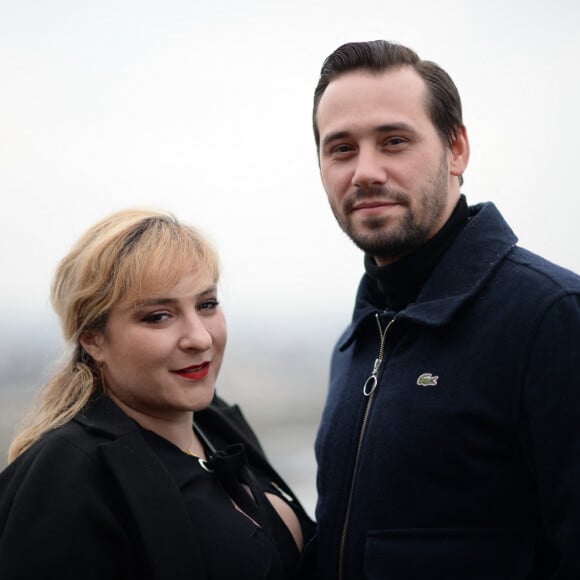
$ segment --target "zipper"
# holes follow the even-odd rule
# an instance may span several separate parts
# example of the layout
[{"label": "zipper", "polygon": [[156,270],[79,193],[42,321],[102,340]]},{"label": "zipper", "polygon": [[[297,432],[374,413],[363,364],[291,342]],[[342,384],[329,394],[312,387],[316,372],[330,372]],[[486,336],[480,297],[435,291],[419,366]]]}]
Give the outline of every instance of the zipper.
[{"label": "zipper", "polygon": [[379,315],[377,312],[375,316],[379,330],[380,340],[379,353],[373,364],[373,368],[370,375],[365,382],[363,386],[363,394],[367,399],[360,430],[357,445],[354,465],[352,474],[346,512],[340,540],[338,570],[338,579],[342,580],[343,574],[343,567],[344,553],[352,504],[355,480],[355,476],[360,458],[360,453],[375,392],[378,385],[378,374],[384,359],[384,352],[386,336],[395,319],[391,319],[383,331]]}]

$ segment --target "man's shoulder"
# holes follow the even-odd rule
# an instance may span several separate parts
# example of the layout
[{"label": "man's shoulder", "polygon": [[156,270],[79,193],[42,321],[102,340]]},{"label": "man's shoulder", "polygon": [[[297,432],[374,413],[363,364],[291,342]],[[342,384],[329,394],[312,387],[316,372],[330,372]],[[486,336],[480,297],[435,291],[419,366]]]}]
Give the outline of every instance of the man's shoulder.
[{"label": "man's shoulder", "polygon": [[[517,238],[496,206],[491,201],[469,207],[474,227],[469,229],[465,238],[476,259],[486,268],[486,264],[495,263],[495,267],[491,267],[488,271],[502,275],[520,284],[523,291],[535,288],[544,292],[567,293],[578,293],[580,289],[580,276],[572,271],[565,268],[537,254],[517,245]],[[494,261],[494,255],[499,256]]]},{"label": "man's shoulder", "polygon": [[515,246],[511,252],[507,255],[503,265],[508,274],[520,278],[523,284],[532,284],[537,288],[547,291],[565,294],[580,294],[580,276],[574,272],[559,265],[537,254],[519,246]]}]

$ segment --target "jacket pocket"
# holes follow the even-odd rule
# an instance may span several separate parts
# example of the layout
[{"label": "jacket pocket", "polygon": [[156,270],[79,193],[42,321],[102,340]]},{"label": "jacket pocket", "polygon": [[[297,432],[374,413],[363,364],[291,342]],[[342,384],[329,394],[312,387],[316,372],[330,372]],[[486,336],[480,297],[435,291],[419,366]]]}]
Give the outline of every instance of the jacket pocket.
[{"label": "jacket pocket", "polygon": [[365,580],[526,580],[532,578],[535,549],[535,530],[526,528],[420,528],[407,529],[371,530],[367,536],[364,561]]}]

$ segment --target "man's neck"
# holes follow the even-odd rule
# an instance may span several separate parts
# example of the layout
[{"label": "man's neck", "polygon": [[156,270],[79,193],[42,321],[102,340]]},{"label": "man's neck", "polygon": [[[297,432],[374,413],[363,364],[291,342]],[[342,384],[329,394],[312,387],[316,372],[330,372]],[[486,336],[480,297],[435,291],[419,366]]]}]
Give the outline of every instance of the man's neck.
[{"label": "man's neck", "polygon": [[437,234],[419,249],[395,262],[384,266],[378,266],[373,256],[365,255],[365,268],[368,274],[376,283],[379,290],[385,301],[384,307],[396,310],[401,310],[416,300],[423,286],[439,261],[466,223],[468,219],[468,209],[465,197],[461,196],[450,217]]}]

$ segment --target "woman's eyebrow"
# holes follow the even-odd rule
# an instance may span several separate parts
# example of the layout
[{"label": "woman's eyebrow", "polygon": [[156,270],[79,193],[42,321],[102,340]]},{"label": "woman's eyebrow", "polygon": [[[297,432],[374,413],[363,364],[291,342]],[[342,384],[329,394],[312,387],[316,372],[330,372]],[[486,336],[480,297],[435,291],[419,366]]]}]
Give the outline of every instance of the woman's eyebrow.
[{"label": "woman's eyebrow", "polygon": [[177,300],[174,298],[166,298],[161,297],[157,298],[153,298],[145,300],[140,301],[134,304],[134,308],[146,307],[150,306],[161,305],[165,305],[175,303]]},{"label": "woman's eyebrow", "polygon": [[[163,297],[156,297],[144,300],[143,300],[136,303],[134,307],[136,308],[152,306],[159,305],[164,305],[173,304],[177,302],[179,298]],[[202,298],[216,291],[216,285],[212,285],[195,295],[195,298]]]}]

